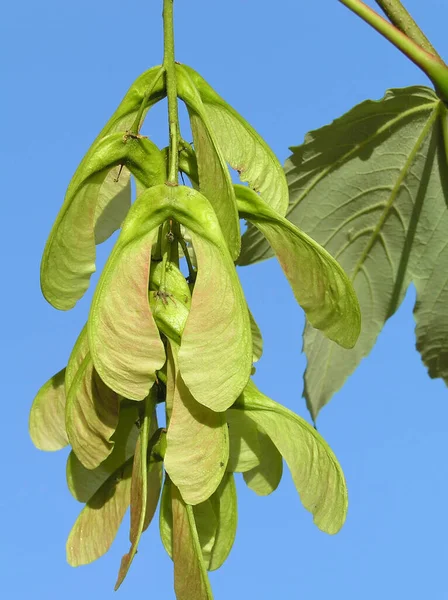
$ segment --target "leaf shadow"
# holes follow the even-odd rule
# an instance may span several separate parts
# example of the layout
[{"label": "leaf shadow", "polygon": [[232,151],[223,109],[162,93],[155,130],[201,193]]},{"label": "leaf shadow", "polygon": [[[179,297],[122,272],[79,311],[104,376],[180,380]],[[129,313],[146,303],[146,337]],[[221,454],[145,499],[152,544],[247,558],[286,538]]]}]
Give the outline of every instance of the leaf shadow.
[{"label": "leaf shadow", "polygon": [[[403,300],[404,284],[419,222],[427,193],[436,157],[439,154],[439,165],[441,159],[446,162],[445,156],[440,157],[440,153],[444,151],[441,141],[441,133],[439,128],[435,127],[432,131],[421,179],[414,201],[413,208],[402,251],[393,288],[392,294],[387,313],[386,320],[393,315]],[[446,173],[440,170],[441,179],[444,180],[443,191],[446,203],[448,201],[448,182]]]}]

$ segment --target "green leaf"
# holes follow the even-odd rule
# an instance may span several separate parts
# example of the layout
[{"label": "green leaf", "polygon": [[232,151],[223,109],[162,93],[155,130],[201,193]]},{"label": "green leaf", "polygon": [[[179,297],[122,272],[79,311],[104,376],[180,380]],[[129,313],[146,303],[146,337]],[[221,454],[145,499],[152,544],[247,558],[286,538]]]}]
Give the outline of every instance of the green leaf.
[{"label": "green leaf", "polygon": [[131,550],[122,559],[115,588],[116,591],[124,580],[137,551],[142,532],[148,527],[155,513],[161,489],[162,463],[156,461],[150,456],[151,446],[148,453],[148,444],[151,433],[157,427],[154,398],[149,397],[145,400],[142,426],[134,457],[131,489],[130,514],[130,532]]},{"label": "green leaf", "polygon": [[227,558],[233,545],[235,539],[237,527],[237,500],[235,483],[233,474],[226,473],[220,485],[211,498],[210,501],[214,509],[217,521],[217,529],[215,535],[215,539],[208,565],[208,570],[212,571],[220,568]]},{"label": "green leaf", "polygon": [[329,125],[309,134],[302,146],[295,148],[285,167],[290,187],[291,199],[289,218],[322,244],[341,264],[352,281],[360,301],[363,326],[359,340],[353,352],[345,352],[328,342],[309,326],[305,332],[304,347],[309,362],[305,376],[305,396],[313,419],[372,348],[385,322],[399,307],[410,283],[414,282],[417,292],[415,311],[417,346],[431,377],[441,377],[448,383],[448,289],[445,273],[448,260],[445,239],[448,225],[447,110],[432,90],[418,86],[388,91],[382,101],[362,103]]},{"label": "green leaf", "polygon": [[68,456],[66,471],[67,485],[74,498],[81,502],[88,502],[114,472],[120,469],[134,454],[139,432],[136,423],[138,416],[138,404],[121,401],[120,414],[118,426],[112,438],[113,450],[106,460],[95,469],[86,469],[72,451]]},{"label": "green leaf", "polygon": [[177,600],[212,600],[213,596],[208,578],[205,564],[203,559],[192,506],[186,505],[178,489],[173,484],[171,488],[173,523],[173,550],[174,572],[174,585]]},{"label": "green leaf", "polygon": [[65,368],[55,375],[41,387],[34,400],[31,408],[29,420],[29,432],[33,443],[38,449],[46,451],[55,451],[63,448],[68,444],[68,440],[65,427],[65,409],[66,399],[64,382],[65,380]]},{"label": "green leaf", "polygon": [[129,459],[125,464],[114,472],[90,499],[80,514],[68,537],[66,548],[68,562],[72,567],[90,563],[106,553],[109,549],[115,537],[130,502],[130,497],[132,466],[132,459]]},{"label": "green leaf", "polygon": [[229,432],[229,460],[227,466],[227,471],[232,472],[245,472],[259,465],[260,461],[259,457],[260,451],[258,436],[258,429],[255,423],[241,411],[231,410],[227,410],[226,416]]},{"label": "green leaf", "polygon": [[[238,205],[241,216],[251,221],[265,237],[273,249],[299,303],[305,311],[308,320],[316,328],[322,330],[325,335],[346,348],[353,348],[360,333],[361,321],[359,305],[352,285],[342,268],[332,256],[307,235],[264,204],[258,195],[247,187],[236,186]],[[247,255],[243,252],[240,259],[240,264],[246,264]]]},{"label": "green leaf", "polygon": [[283,460],[282,456],[270,438],[261,430],[258,431],[260,452],[259,456],[260,464],[252,469],[243,473],[244,479],[249,488],[253,490],[257,495],[264,496],[268,495],[277,489],[282,477],[283,471]]},{"label": "green leaf", "polygon": [[248,310],[237,274],[224,240],[214,211],[207,199],[198,192],[184,186],[174,187],[164,185],[152,187],[140,195],[129,212],[120,235],[99,281],[92,303],[88,324],[90,348],[95,367],[103,381],[112,389],[125,397],[138,400],[144,398],[155,381],[155,371],[161,368],[165,361],[165,353],[149,305],[147,293],[151,247],[157,233],[157,226],[173,217],[188,229],[191,235],[199,266],[189,315],[183,332],[179,356],[179,368],[186,385],[197,401],[213,410],[224,411],[231,405],[244,388],[250,375],[252,363],[252,344]]},{"label": "green leaf", "polygon": [[[164,463],[167,472],[172,482],[180,491],[185,502],[191,505],[196,505],[208,499],[218,487],[224,475],[229,455],[229,446],[228,431],[225,413],[217,413],[200,404],[195,400],[186,386],[179,372],[177,372],[171,415],[167,432],[167,446]],[[174,359],[177,364],[176,352],[172,345]]]},{"label": "green leaf", "polygon": [[44,250],[41,266],[41,286],[44,296],[55,308],[66,310],[71,309],[84,294],[88,287],[91,275],[95,270],[95,219],[99,218],[97,211],[98,199],[104,182],[109,172],[118,165],[125,164],[140,180],[144,177],[154,185],[164,182],[164,163],[162,155],[156,146],[147,139],[124,136],[118,132],[107,136],[95,145],[95,151],[85,158],[69,186],[64,202],[53,227]]},{"label": "green leaf", "polygon": [[[283,169],[271,149],[251,126],[231,107],[226,103],[198,73],[185,65],[177,65],[177,74],[186,73],[199,93],[209,122],[226,161],[239,173],[241,181],[248,183],[250,187],[261,194],[264,201],[283,216],[288,208],[288,191]],[[183,91],[180,87],[179,94],[183,100]]]},{"label": "green leaf", "polygon": [[253,351],[253,359],[252,359],[254,363],[258,361],[262,357],[263,351],[263,340],[261,332],[259,327],[252,314],[249,309],[249,314],[251,330]]},{"label": "green leaf", "polygon": [[240,249],[240,231],[238,214],[234,192],[231,179],[226,162],[215,136],[215,132],[209,122],[208,117],[199,92],[183,65],[178,65],[177,76],[178,94],[187,105],[193,137],[199,177],[199,190],[205,195],[212,205],[218,217],[219,222],[230,251],[231,255],[234,260],[238,257]]},{"label": "green leaf", "polygon": [[107,458],[112,451],[113,445],[111,439],[118,425],[120,401],[119,396],[104,384],[94,369],[90,354],[88,353],[81,364],[75,376],[67,397],[66,408],[66,427],[69,441],[76,455],[86,468],[94,469]]},{"label": "green leaf", "polygon": [[324,440],[311,425],[291,411],[273,401],[258,390],[251,381],[233,407],[243,410],[270,438],[284,458],[291,472],[293,480],[304,507],[313,514],[315,524],[323,531],[330,534],[338,533],[345,520],[347,509],[347,491],[343,473],[333,453]]}]

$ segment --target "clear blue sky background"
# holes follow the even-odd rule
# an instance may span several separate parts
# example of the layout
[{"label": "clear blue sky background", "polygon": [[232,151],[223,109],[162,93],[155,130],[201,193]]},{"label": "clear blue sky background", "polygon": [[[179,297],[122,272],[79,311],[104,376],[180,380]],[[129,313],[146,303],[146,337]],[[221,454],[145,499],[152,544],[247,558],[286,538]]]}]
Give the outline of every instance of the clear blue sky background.
[{"label": "clear blue sky background", "polygon": [[[76,165],[135,77],[162,59],[161,0],[81,0],[66,2],[28,0],[3,3],[0,31],[2,142],[0,146],[2,184],[1,287],[1,357],[3,409],[0,515],[0,564],[2,596],[13,599],[110,599],[121,556],[129,548],[125,526],[108,555],[90,566],[72,570],[65,562],[65,539],[82,506],[70,497],[65,485],[65,451],[49,455],[35,450],[27,435],[28,412],[35,392],[46,379],[65,365],[69,351],[87,315],[90,294],[69,314],[54,310],[40,296],[39,265],[43,246]],[[395,599],[448,599],[446,568],[448,556],[446,501],[448,493],[448,393],[442,381],[430,381],[414,347],[412,308],[415,296],[412,288],[398,314],[388,323],[372,353],[319,417],[319,429],[337,454],[346,474],[351,501],[346,527],[334,538],[319,532],[301,504],[287,472],[277,493],[261,500],[238,479],[239,525],[236,542],[226,565],[211,577],[216,599]],[[288,155],[288,146],[300,143],[307,130],[322,126],[366,98],[378,99],[387,88],[427,82],[421,72],[335,0],[296,1],[238,0],[177,0],[177,59],[196,68],[270,143],[283,163]],[[301,394],[305,360],[301,353],[302,311],[297,307],[275,261],[240,271],[248,299],[265,337],[265,353],[257,372],[258,385],[268,394],[308,418]],[[142,598],[173,599],[171,561],[164,553],[155,523],[145,535],[128,579],[118,594],[125,599],[142,592]],[[448,8],[444,0],[405,1],[442,54],[448,55],[446,36]],[[148,132],[160,145],[166,141],[166,119],[163,105],[150,115]],[[99,253],[101,266],[111,246],[104,246]]]}]

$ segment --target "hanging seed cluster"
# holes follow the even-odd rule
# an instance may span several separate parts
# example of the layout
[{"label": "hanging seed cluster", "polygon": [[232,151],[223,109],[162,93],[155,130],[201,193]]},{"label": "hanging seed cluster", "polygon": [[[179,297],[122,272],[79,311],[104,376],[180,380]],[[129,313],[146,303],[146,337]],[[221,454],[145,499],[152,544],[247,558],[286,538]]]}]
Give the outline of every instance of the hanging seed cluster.
[{"label": "hanging seed cluster", "polygon": [[[166,74],[163,65],[143,73],[133,85],[82,161],[73,178],[46,245],[41,265],[41,285],[44,296],[56,309],[71,310],[86,291],[95,268],[95,247],[122,229],[96,287],[86,323],[64,368],[40,389],[31,408],[30,433],[36,447],[50,452],[71,445],[66,468],[69,492],[84,505],[67,541],[67,561],[74,566],[90,563],[108,551],[130,506],[130,548],[121,561],[116,588],[121,584],[136,553],[142,532],[150,525],[159,504],[159,528],[164,547],[174,562],[175,591],[180,600],[212,598],[206,571],[220,568],[231,550],[237,525],[236,473],[242,473],[245,482],[258,496],[272,493],[280,483],[284,458],[303,504],[321,530],[333,535],[343,526],[348,500],[343,474],[331,450],[317,432],[301,418],[261,393],[250,378],[262,351],[262,336],[249,310],[235,268],[241,249],[240,218],[256,227],[271,246],[310,324],[344,347],[353,347],[360,330],[360,310],[352,287],[340,266],[325,250],[284,218],[289,201],[284,172],[271,150],[247,122],[220,97],[196,71],[184,65],[176,64],[177,93],[188,109],[194,146],[179,138],[179,170],[190,185],[166,184],[169,149],[161,149],[139,132],[147,110],[166,95]],[[156,405],[165,407],[166,428],[158,427]],[[239,173],[242,185],[232,185],[228,164]],[[136,199],[131,203],[131,178],[135,181]]]}]

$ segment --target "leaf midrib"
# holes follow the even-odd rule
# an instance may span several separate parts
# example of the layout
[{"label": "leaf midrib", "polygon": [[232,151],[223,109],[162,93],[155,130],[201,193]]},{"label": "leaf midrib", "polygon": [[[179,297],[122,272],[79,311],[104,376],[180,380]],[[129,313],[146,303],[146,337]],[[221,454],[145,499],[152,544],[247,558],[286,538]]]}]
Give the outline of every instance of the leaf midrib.
[{"label": "leaf midrib", "polygon": [[[399,175],[377,225],[373,231],[371,237],[357,263],[355,266],[351,280],[354,281],[360,269],[372,248],[388,217],[391,209],[400,189],[402,184],[405,179],[416,156],[439,115],[439,110],[440,102],[437,102],[427,122],[423,128]],[[337,260],[339,253],[335,257]]]}]

